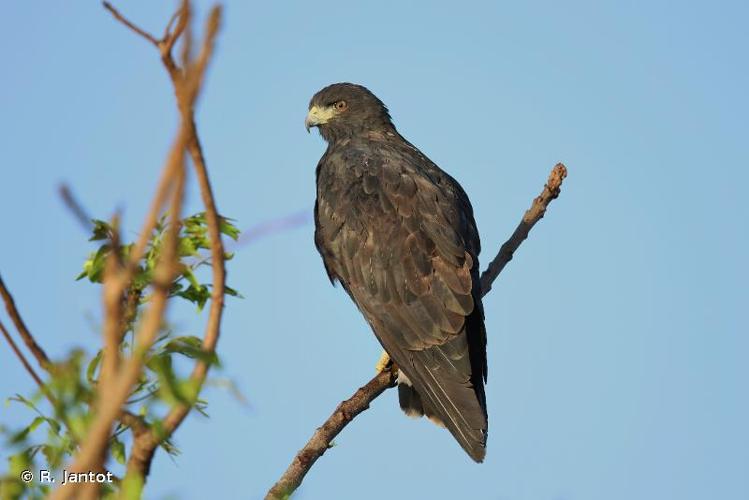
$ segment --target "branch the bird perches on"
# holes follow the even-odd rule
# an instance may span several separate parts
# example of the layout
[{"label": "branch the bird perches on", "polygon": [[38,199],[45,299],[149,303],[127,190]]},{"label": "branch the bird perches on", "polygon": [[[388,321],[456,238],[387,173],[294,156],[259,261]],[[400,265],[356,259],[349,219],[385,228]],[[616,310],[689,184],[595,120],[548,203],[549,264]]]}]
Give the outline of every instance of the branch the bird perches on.
[{"label": "branch the bird perches on", "polygon": [[[266,500],[278,500],[288,498],[301,484],[304,478],[316,461],[329,449],[334,438],[358,415],[370,407],[371,402],[396,384],[397,370],[384,370],[376,375],[366,384],[357,390],[352,397],[340,403],[333,413],[315,432],[311,438],[295,456],[287,469],[266,495]],[[491,290],[492,285],[537,222],[543,217],[550,202],[559,196],[564,178],[567,176],[567,169],[561,162],[554,166],[542,191],[533,201],[531,206],[525,213],[511,236],[500,248],[498,253],[480,277],[483,297]]]}]

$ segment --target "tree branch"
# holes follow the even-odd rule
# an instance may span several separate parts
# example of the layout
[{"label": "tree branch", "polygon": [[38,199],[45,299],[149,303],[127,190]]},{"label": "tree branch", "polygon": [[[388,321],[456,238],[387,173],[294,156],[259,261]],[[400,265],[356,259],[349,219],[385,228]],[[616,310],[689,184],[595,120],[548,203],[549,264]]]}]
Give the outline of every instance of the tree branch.
[{"label": "tree branch", "polygon": [[92,226],[91,217],[74,195],[70,186],[62,182],[58,187],[58,192],[63,202],[81,226],[86,232],[90,232]]},{"label": "tree branch", "polygon": [[279,480],[275,483],[266,496],[266,500],[285,499],[300,486],[301,482],[314,464],[331,446],[333,439],[358,415],[369,408],[370,403],[387,389],[395,385],[398,371],[392,370],[384,370],[376,375],[365,385],[357,390],[353,396],[340,404],[322,426],[317,429],[309,441],[295,456],[291,464]]},{"label": "tree branch", "polygon": [[5,327],[1,321],[0,324],[0,330],[14,352],[29,374],[32,378],[37,384],[40,388],[44,388],[44,383],[35,371],[10,335]]},{"label": "tree branch", "polygon": [[137,34],[145,39],[151,43],[158,46],[159,42],[155,37],[146,31],[141,28],[137,26],[125,17],[115,8],[108,2],[102,2],[103,7],[109,11],[117,20]]},{"label": "tree branch", "polygon": [[519,224],[511,236],[501,247],[498,253],[481,276],[482,295],[486,295],[491,289],[493,283],[507,264],[512,260],[514,253],[528,236],[529,232],[538,221],[542,219],[550,202],[559,196],[562,183],[567,174],[567,169],[562,163],[558,163],[552,170],[542,192],[533,201],[531,206],[525,213]]},{"label": "tree branch", "polygon": [[[190,11],[189,3],[184,1],[167,25],[162,40],[156,41],[141,29],[128,20],[109,4],[103,4],[118,21],[156,45],[160,52],[162,61],[172,81],[179,109],[187,126],[186,137],[186,147],[194,165],[202,199],[206,212],[206,218],[211,245],[212,283],[211,305],[202,345],[205,354],[213,354],[219,337],[224,301],[226,276],[225,255],[220,228],[221,224],[194,118],[195,101],[203,83],[206,70],[214,50],[216,37],[220,26],[221,10],[218,6],[212,9],[207,21],[203,43],[195,60],[190,60],[191,37],[187,28]],[[178,428],[191,409],[191,405],[177,404],[167,415],[159,433],[149,429],[142,432],[136,432],[127,466],[127,475],[137,475],[144,479],[148,474],[156,448]],[[202,386],[208,373],[210,355],[197,361],[190,379],[197,394]],[[173,48],[183,34],[182,68],[174,61]]]},{"label": "tree branch", "polygon": [[[192,408],[189,404],[177,405],[167,416],[158,436],[143,418],[130,413],[123,407],[142,371],[144,357],[153,344],[161,327],[172,283],[178,270],[178,244],[186,173],[185,166],[187,153],[192,157],[206,211],[206,220],[210,239],[213,271],[212,303],[203,343],[204,353],[213,354],[219,336],[226,280],[224,247],[221,238],[221,222],[212,191],[194,119],[195,104],[202,88],[205,72],[212,55],[220,23],[221,8],[214,6],[208,19],[202,46],[194,58],[191,52],[191,33],[189,27],[190,6],[188,0],[183,0],[180,7],[167,24],[163,39],[159,40],[124,17],[109,2],[103,2],[104,7],[121,23],[156,46],[172,81],[180,114],[179,131],[164,167],[156,192],[139,237],[125,262],[120,258],[118,233],[111,235],[112,252],[105,266],[103,296],[105,313],[104,348],[100,380],[93,403],[94,418],[69,470],[75,472],[102,471],[113,424],[116,419],[133,431],[134,441],[127,472],[132,472],[131,462],[147,472],[157,446],[170,437]],[[132,356],[120,361],[118,345],[126,328],[133,321],[142,290],[133,288],[133,278],[163,208],[171,196],[170,222],[152,283],[153,293],[135,338]],[[25,343],[44,370],[53,374],[54,367],[44,351],[36,342],[23,321],[8,290],[0,276],[0,292],[9,314]],[[70,483],[55,490],[50,498],[97,498],[99,486]],[[57,402],[13,340],[1,322],[0,330],[16,355],[59,413]],[[191,379],[197,398],[210,366],[207,357],[197,361]],[[64,185],[60,190],[63,199],[83,225],[87,225],[85,213]],[[183,37],[181,67],[173,60],[172,51],[179,37]],[[58,416],[70,427],[64,414]],[[144,482],[145,474],[140,475],[140,485]],[[112,225],[118,227],[116,219]]]},{"label": "tree branch", "polygon": [[[69,420],[62,410],[58,401],[36,372],[13,339],[4,325],[0,321],[0,330],[19,360],[25,368],[50,403],[55,412],[56,416],[60,419],[70,432],[76,442],[80,437],[75,431]],[[4,298],[10,314],[18,330],[25,342],[30,348],[41,366],[46,371],[52,375],[54,366],[46,356],[44,352],[31,335],[16,308],[12,297],[2,281],[0,276],[0,293]],[[30,342],[33,347],[29,346]]]},{"label": "tree branch", "polygon": [[53,365],[45,352],[35,340],[28,329],[19,312],[12,297],[0,275],[0,295],[3,299],[8,313],[15,326],[24,342],[36,359],[42,369],[48,372],[52,372]]},{"label": "tree branch", "polygon": [[[304,478],[314,464],[331,446],[332,441],[357,415],[366,410],[374,399],[396,383],[397,370],[386,370],[379,373],[347,400],[341,403],[323,425],[316,430],[312,437],[295,456],[287,469],[266,495],[266,500],[287,499],[301,484]],[[548,180],[539,196],[535,198],[529,210],[527,210],[511,237],[502,245],[498,253],[481,276],[482,298],[490,291],[492,285],[520,245],[527,237],[530,230],[543,216],[550,202],[559,195],[562,182],[567,174],[567,168],[559,162],[552,170]]]}]

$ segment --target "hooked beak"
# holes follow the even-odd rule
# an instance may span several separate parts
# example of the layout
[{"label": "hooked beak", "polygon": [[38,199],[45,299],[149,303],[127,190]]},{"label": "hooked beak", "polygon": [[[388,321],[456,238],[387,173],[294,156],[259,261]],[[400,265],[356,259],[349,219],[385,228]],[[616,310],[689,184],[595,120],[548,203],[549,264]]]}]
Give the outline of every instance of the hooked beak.
[{"label": "hooked beak", "polygon": [[310,108],[310,109],[305,119],[305,127],[308,133],[309,133],[311,127],[315,127],[326,123],[333,117],[334,111],[332,106],[322,108],[315,105]]}]

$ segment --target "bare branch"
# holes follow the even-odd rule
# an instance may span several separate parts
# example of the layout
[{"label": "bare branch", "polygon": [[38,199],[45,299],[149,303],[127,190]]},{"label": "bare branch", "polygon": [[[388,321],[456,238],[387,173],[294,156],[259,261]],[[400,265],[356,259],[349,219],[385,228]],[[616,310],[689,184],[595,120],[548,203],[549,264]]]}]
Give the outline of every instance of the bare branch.
[{"label": "bare branch", "polygon": [[67,207],[84,230],[88,231],[92,228],[91,217],[75,197],[71,189],[68,185],[63,183],[58,186],[58,191],[60,196],[66,207]]},{"label": "bare branch", "polygon": [[108,2],[102,2],[103,7],[111,13],[114,17],[117,20],[128,28],[154,45],[158,46],[159,42],[155,37],[143,29],[139,27],[126,18],[115,8]]},{"label": "bare branch", "polygon": [[71,426],[70,421],[61,409],[58,401],[41,379],[13,339],[2,322],[0,322],[0,330],[19,360],[25,368],[49,402],[55,411],[55,415],[59,418],[68,429],[75,442],[80,438],[74,431],[75,428]]},{"label": "bare branch", "polygon": [[287,215],[262,222],[246,229],[242,231],[238,241],[228,248],[232,250],[248,245],[256,241],[269,235],[302,226],[312,221],[312,215],[310,210],[304,210]]},{"label": "bare branch", "polygon": [[45,352],[35,340],[31,334],[17,309],[13,298],[6,286],[0,274],[0,296],[2,296],[7,311],[11,319],[26,345],[35,357],[41,368],[48,372],[52,372],[53,365]]},{"label": "bare branch", "polygon": [[[159,47],[163,59],[169,59],[171,64],[164,63],[169,70],[176,69],[172,56],[172,50],[177,41],[185,31],[190,17],[190,6],[188,0],[183,0],[180,7],[177,12],[173,15],[168,24],[165,32],[164,39],[160,42]],[[175,23],[176,18],[176,25],[174,30],[170,31],[171,26]]]},{"label": "bare branch", "polygon": [[526,238],[533,227],[544,215],[550,202],[559,196],[562,182],[567,175],[567,169],[562,163],[558,163],[551,171],[548,180],[539,196],[534,199],[532,205],[525,213],[522,219],[510,238],[502,245],[498,253],[481,276],[481,284],[482,292],[485,296],[491,289],[493,283],[507,264],[513,257],[514,253]]},{"label": "bare branch", "polygon": [[[288,468],[281,477],[271,488],[265,498],[269,500],[287,499],[299,486],[315,462],[331,445],[332,441],[354,417],[368,408],[372,401],[389,388],[394,386],[396,379],[394,370],[386,370],[379,373],[349,399],[341,403],[324,424],[318,428],[306,445],[296,454]],[[524,215],[519,225],[508,240],[502,246],[498,254],[481,276],[482,298],[491,290],[491,285],[512,258],[514,252],[527,237],[530,230],[543,216],[549,203],[559,195],[562,182],[568,173],[565,166],[560,163],[553,168],[548,180],[541,193],[533,202],[531,207]]]},{"label": "bare branch", "polygon": [[44,387],[44,383],[37,374],[8,332],[4,325],[0,321],[0,330],[12,349],[27,371],[40,388]]},{"label": "bare branch", "polygon": [[350,422],[359,414],[369,408],[370,403],[387,389],[395,385],[397,374],[396,370],[385,370],[380,372],[365,385],[356,391],[352,397],[341,403],[323,425],[318,428],[305,446],[297,453],[289,467],[267,494],[266,500],[287,499],[291,493],[297,489],[308,472],[314,464],[331,446],[332,441],[343,429]]}]

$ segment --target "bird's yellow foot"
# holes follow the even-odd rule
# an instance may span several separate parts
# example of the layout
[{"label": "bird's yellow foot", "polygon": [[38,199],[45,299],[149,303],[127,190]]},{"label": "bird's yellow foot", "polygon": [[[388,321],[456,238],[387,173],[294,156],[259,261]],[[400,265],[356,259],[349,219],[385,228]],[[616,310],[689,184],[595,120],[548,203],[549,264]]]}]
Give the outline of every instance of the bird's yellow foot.
[{"label": "bird's yellow foot", "polygon": [[390,357],[386,351],[383,352],[378,361],[376,365],[376,370],[378,374],[384,371],[389,370],[396,375],[397,371],[397,367]]},{"label": "bird's yellow foot", "polygon": [[388,369],[391,362],[390,357],[387,352],[383,350],[383,351],[376,365],[376,372],[379,373]]}]

